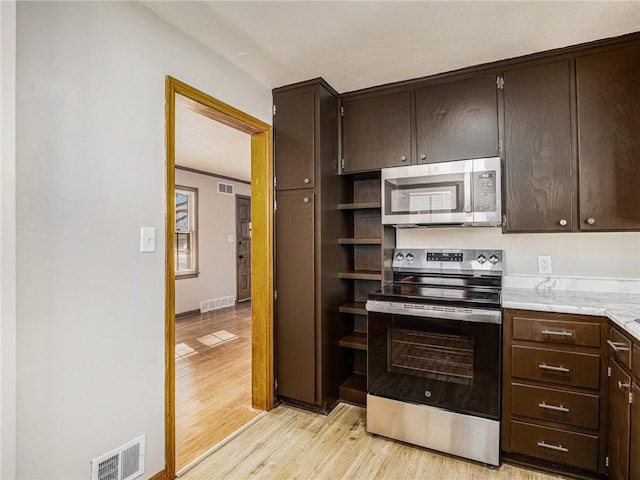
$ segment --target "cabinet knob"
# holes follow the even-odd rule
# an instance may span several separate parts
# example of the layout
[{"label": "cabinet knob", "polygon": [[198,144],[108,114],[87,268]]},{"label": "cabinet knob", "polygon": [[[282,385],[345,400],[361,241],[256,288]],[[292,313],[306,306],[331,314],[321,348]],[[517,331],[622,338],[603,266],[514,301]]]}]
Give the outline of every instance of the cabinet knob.
[{"label": "cabinet knob", "polygon": [[309,197],[304,197],[303,201],[305,202],[303,203],[309,203],[310,200]]},{"label": "cabinet knob", "polygon": [[568,225],[566,224],[568,223],[566,219],[562,219],[559,221],[559,225],[564,226]]},{"label": "cabinet knob", "polygon": [[589,225],[594,225],[596,222],[595,218],[591,217],[587,219],[586,222]]},{"label": "cabinet knob", "polygon": [[403,156],[400,157],[400,159],[403,163],[404,162],[407,160],[407,157],[403,155]]},{"label": "cabinet knob", "polygon": [[421,160],[426,160],[427,156],[426,154],[421,154],[420,157]]},{"label": "cabinet knob", "polygon": [[309,184],[310,183],[310,179],[308,178],[304,178],[304,180],[303,180],[305,184]]}]

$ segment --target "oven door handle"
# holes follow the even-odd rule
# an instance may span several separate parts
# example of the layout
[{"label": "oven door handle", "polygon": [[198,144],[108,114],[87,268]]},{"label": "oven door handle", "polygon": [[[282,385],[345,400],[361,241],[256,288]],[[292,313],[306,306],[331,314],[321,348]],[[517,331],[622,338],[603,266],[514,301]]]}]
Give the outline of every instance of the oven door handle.
[{"label": "oven door handle", "polygon": [[423,304],[417,304],[368,300],[366,306],[366,311],[387,314],[396,314],[409,316],[433,318],[481,323],[502,324],[502,315],[501,310],[493,309],[452,308],[446,311],[442,306]]}]

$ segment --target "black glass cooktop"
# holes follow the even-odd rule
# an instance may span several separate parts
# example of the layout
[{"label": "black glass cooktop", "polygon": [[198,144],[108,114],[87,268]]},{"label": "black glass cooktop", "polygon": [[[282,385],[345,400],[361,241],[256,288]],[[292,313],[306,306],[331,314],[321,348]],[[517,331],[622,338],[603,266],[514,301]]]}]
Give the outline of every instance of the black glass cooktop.
[{"label": "black glass cooktop", "polygon": [[369,298],[375,300],[422,303],[434,303],[449,304],[453,303],[461,305],[470,304],[468,305],[478,304],[484,307],[495,306],[499,307],[501,302],[500,292],[499,289],[486,288],[452,288],[415,284],[405,284],[395,283],[386,286],[379,290],[370,293]]}]

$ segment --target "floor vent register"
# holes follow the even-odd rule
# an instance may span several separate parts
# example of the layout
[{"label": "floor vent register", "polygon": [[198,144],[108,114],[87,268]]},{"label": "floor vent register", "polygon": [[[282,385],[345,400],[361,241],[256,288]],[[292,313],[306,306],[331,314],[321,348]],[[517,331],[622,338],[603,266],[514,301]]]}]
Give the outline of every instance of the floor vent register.
[{"label": "floor vent register", "polygon": [[143,435],[122,446],[91,461],[91,480],[131,480],[138,477],[144,473],[145,435]]}]

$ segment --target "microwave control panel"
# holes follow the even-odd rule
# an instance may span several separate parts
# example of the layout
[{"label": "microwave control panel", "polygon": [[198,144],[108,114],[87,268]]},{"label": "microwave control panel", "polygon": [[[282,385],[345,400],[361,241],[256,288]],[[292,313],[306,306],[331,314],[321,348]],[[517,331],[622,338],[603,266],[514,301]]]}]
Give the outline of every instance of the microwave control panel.
[{"label": "microwave control panel", "polygon": [[479,172],[474,172],[473,193],[474,200],[473,203],[474,211],[479,212],[492,212],[496,211],[496,202],[497,194],[496,175],[496,171],[481,171]]}]

